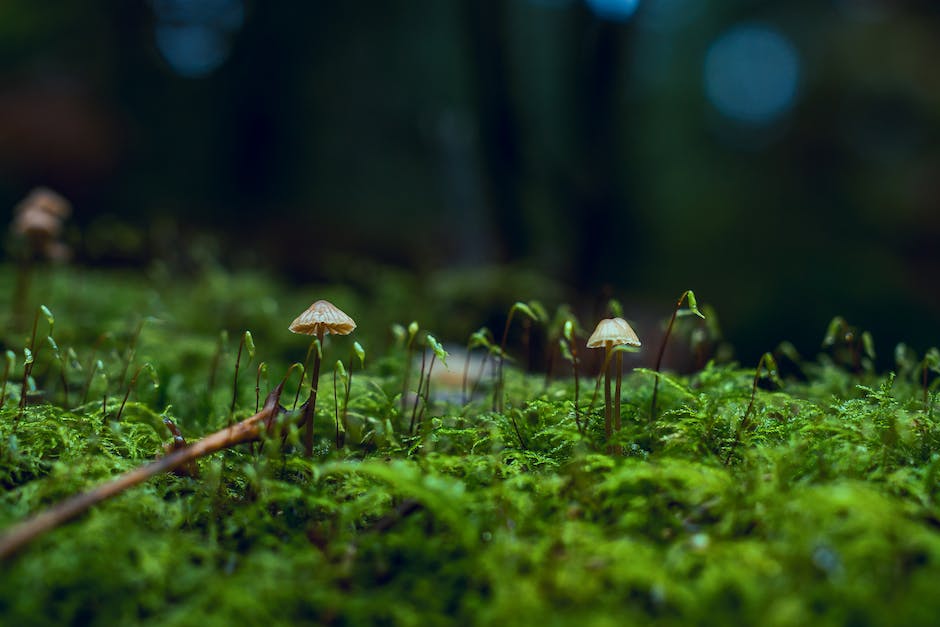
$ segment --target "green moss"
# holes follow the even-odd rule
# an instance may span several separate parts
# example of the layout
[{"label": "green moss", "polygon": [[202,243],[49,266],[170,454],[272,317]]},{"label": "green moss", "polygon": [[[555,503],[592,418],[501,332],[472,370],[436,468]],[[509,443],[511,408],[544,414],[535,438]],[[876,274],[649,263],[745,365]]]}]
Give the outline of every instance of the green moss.
[{"label": "green moss", "polygon": [[[313,298],[334,297],[359,320],[356,338],[368,349],[367,369],[354,371],[345,448],[336,451],[331,372],[319,384],[317,456],[306,461],[296,428],[259,446],[226,450],[199,462],[199,477],[158,476],[36,540],[0,569],[0,622],[7,624],[403,624],[771,624],[932,624],[940,607],[933,590],[940,573],[940,432],[932,409],[925,408],[917,368],[898,376],[851,372],[825,359],[805,366],[807,381],[788,381],[773,391],[758,389],[748,426],[741,428],[755,372],[734,364],[711,364],[690,376],[663,375],[653,429],[647,421],[654,373],[638,370],[624,380],[623,457],[605,454],[602,407],[586,408],[591,391],[580,390],[584,435],[576,428],[572,380],[545,381],[507,367],[505,412],[491,412],[491,388],[467,406],[432,401],[419,434],[408,434],[410,412],[399,414],[405,350],[387,338],[390,321],[368,306],[369,291],[314,288],[293,294],[262,276],[210,274],[188,285],[161,279],[61,271],[41,278],[34,291],[56,315],[55,340],[78,357],[66,367],[69,401],[49,348],[37,350],[34,377],[46,403],[17,408],[26,330],[10,332],[4,342],[19,355],[6,404],[0,411],[1,527],[159,456],[170,437],[162,419],[170,418],[190,441],[228,424],[236,341],[219,344],[221,330],[233,339],[250,328],[257,346],[256,362],[242,367],[234,419],[254,413],[257,364],[264,360],[273,382],[305,354],[306,342],[286,331],[287,322]],[[118,423],[115,418],[131,373],[143,363],[153,364],[159,386],[141,377]],[[351,338],[329,338],[325,361],[350,358]],[[93,382],[86,403],[76,406],[94,356],[108,375]],[[138,322],[147,317],[133,353],[127,351]],[[281,400],[291,406],[297,384],[296,374]],[[0,273],[0,290],[11,284],[8,270]],[[218,354],[214,388],[206,389]],[[395,292],[386,280],[376,293]],[[261,379],[262,397],[272,383]]]}]

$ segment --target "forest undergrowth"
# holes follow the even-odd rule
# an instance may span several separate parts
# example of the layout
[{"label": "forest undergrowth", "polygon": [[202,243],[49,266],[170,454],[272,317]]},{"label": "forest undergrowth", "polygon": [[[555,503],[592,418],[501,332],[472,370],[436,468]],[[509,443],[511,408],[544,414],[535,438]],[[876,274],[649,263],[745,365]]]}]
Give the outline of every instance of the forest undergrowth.
[{"label": "forest undergrowth", "polygon": [[[292,291],[264,276],[212,272],[180,285],[157,272],[149,277],[61,269],[36,278],[25,327],[17,328],[9,312],[0,422],[0,532],[53,505],[255,414],[280,381],[283,415],[253,443],[230,447],[130,488],[30,541],[0,563],[0,623],[202,625],[323,623],[340,625],[577,624],[933,625],[940,604],[933,592],[940,577],[940,433],[936,419],[938,351],[920,355],[899,345],[890,370],[875,371],[870,338],[838,319],[821,332],[820,356],[805,360],[784,343],[753,365],[709,359],[689,375],[639,368],[623,372],[619,429],[607,427],[597,368],[573,368],[587,356],[587,321],[562,308],[550,315],[538,303],[520,302],[506,331],[482,329],[451,340],[471,348],[469,368],[422,327],[422,310],[398,320],[385,318],[405,300],[386,285],[372,293],[327,285]],[[348,337],[329,336],[316,348],[324,358],[315,412],[313,457],[305,456],[302,415],[310,340],[287,332],[289,321],[316,298],[328,298],[358,320],[358,329]],[[524,373],[519,345],[537,334],[554,359],[550,378],[541,366]],[[0,272],[0,293],[12,294],[12,268]],[[690,315],[676,326],[702,324]]]}]

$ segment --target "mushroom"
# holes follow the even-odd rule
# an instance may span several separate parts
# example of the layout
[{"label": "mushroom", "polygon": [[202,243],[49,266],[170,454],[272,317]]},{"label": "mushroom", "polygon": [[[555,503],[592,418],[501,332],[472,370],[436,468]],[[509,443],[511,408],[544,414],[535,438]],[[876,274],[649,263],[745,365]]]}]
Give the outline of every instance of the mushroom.
[{"label": "mushroom", "polygon": [[71,203],[60,194],[46,187],[36,187],[14,208],[15,213],[19,214],[26,211],[39,210],[51,215],[62,221],[71,215]]},{"label": "mushroom", "polygon": [[58,238],[62,231],[62,221],[56,215],[40,209],[27,209],[16,213],[12,226],[13,233],[32,241],[37,249],[41,248],[46,242]]},{"label": "mushroom", "polygon": [[[622,368],[622,351],[616,351],[617,373],[614,410],[611,412],[610,362],[614,346],[624,345],[634,347],[640,347],[641,343],[632,327],[621,317],[609,319],[604,319],[599,322],[587,343],[588,348],[605,348],[605,358],[603,364],[603,368],[605,376],[605,433],[608,440],[612,437],[613,428],[620,432],[621,426],[621,390]],[[612,429],[612,414],[614,419]]]},{"label": "mushroom", "polygon": [[56,261],[66,261],[70,255],[69,247],[59,240],[63,230],[63,222],[71,213],[71,203],[61,195],[45,187],[37,187],[14,207],[14,217],[11,226],[11,231],[21,243],[18,247],[17,279],[13,299],[13,314],[14,326],[18,328],[23,326],[24,313],[23,308],[28,298],[31,271],[34,263],[41,259]]},{"label": "mushroom", "polygon": [[293,333],[316,336],[311,343],[311,350],[316,344],[316,350],[311,378],[310,394],[307,401],[304,405],[304,412],[301,424],[305,424],[305,452],[308,458],[313,456],[313,425],[320,367],[322,342],[326,334],[346,335],[352,332],[356,327],[354,320],[330,302],[325,300],[318,300],[312,304],[290,324],[289,329]]}]

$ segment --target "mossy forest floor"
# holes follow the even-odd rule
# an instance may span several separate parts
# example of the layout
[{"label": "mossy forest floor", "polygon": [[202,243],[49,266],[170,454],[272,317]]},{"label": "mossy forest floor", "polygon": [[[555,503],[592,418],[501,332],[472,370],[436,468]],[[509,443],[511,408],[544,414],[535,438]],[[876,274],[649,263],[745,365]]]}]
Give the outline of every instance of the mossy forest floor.
[{"label": "mossy forest floor", "polygon": [[[145,276],[42,269],[34,277],[24,328],[15,328],[8,297],[4,300],[5,348],[14,352],[0,418],[0,528],[161,455],[171,436],[162,419],[169,418],[190,442],[255,412],[257,368],[264,361],[260,397],[306,354],[307,338],[286,332],[291,319],[317,298],[330,299],[360,322],[355,335],[326,341],[316,424],[315,458],[306,460],[296,428],[259,446],[240,446],[200,460],[196,477],[163,474],[93,508],[89,513],[35,540],[0,566],[0,624],[254,625],[310,623],[344,625],[629,625],[634,624],[929,625],[940,615],[940,508],[938,484],[940,440],[932,390],[925,401],[919,357],[900,351],[894,372],[878,374],[849,360],[828,358],[800,364],[778,386],[762,375],[746,429],[739,428],[751,397],[755,366],[710,363],[690,376],[665,375],[660,383],[657,421],[648,421],[654,373],[640,370],[624,376],[622,456],[606,453],[602,399],[588,410],[595,379],[582,377],[579,416],[587,425],[582,435],[575,421],[574,383],[561,365],[551,381],[506,367],[505,411],[492,412],[492,385],[484,380],[470,404],[435,379],[426,412],[410,435],[412,401],[400,402],[408,354],[389,332],[391,323],[423,322],[420,309],[390,320],[407,299],[400,294],[317,286],[291,291],[262,276],[209,272],[181,284],[157,269]],[[366,349],[365,370],[354,367],[344,448],[336,451],[332,371],[337,358],[347,363],[357,338]],[[19,411],[20,389],[33,316],[40,303],[54,315],[54,351],[45,315],[39,317],[29,405]],[[255,356],[243,352],[234,417],[230,415],[235,355],[244,330],[253,333]],[[0,269],[0,291],[13,294],[14,268]],[[281,402],[290,408],[299,377],[295,368]],[[133,373],[141,372],[119,420],[115,419]]]}]

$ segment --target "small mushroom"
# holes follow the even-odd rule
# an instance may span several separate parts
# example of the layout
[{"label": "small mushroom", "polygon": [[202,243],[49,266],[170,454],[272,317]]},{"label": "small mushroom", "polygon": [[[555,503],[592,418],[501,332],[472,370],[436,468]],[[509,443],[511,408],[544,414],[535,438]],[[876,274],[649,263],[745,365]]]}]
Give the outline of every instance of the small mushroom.
[{"label": "small mushroom", "polygon": [[312,304],[290,324],[289,330],[294,333],[316,336],[311,343],[311,349],[316,344],[316,350],[311,378],[310,394],[307,401],[304,405],[304,412],[301,424],[305,424],[305,452],[308,457],[312,457],[313,451],[313,424],[321,359],[322,342],[326,334],[346,335],[352,332],[356,327],[354,320],[330,302],[325,300],[318,300]]},{"label": "small mushroom", "polygon": [[17,240],[16,244],[18,261],[17,266],[17,277],[13,301],[13,325],[20,329],[23,325],[24,312],[23,308],[28,299],[31,272],[33,264],[38,260],[65,261],[70,257],[70,248],[60,240],[63,229],[63,222],[71,213],[71,204],[61,195],[45,187],[39,187],[34,189],[14,207],[14,216],[10,229]]},{"label": "small mushroom", "polygon": [[60,218],[43,210],[29,209],[17,213],[11,227],[14,233],[29,240],[38,246],[47,241],[56,239],[62,232],[62,223]]},{"label": "small mushroom", "polygon": [[297,334],[316,335],[320,338],[321,334],[347,335],[356,328],[356,322],[344,312],[328,301],[324,300],[318,300],[311,305],[290,324],[289,330]]},{"label": "small mushroom", "polygon": [[619,432],[621,428],[621,390],[622,368],[622,351],[616,351],[617,375],[615,397],[615,406],[611,412],[610,367],[611,354],[614,346],[624,345],[635,347],[641,346],[641,342],[633,329],[623,318],[618,317],[610,319],[604,319],[599,322],[587,343],[588,348],[605,348],[605,358],[603,365],[605,380],[605,433],[609,441],[615,428]]},{"label": "small mushroom", "polygon": [[61,221],[69,217],[72,211],[71,204],[65,197],[46,187],[37,187],[30,192],[14,209],[15,213],[19,214],[26,211],[39,210],[49,214],[57,218]]},{"label": "small mushroom", "polygon": [[57,241],[62,232],[64,220],[70,215],[72,210],[69,201],[59,194],[45,187],[37,187],[14,207],[14,218],[11,228],[16,235],[26,239],[30,244],[34,252],[48,258],[55,258],[62,253],[56,249],[65,245]]}]

